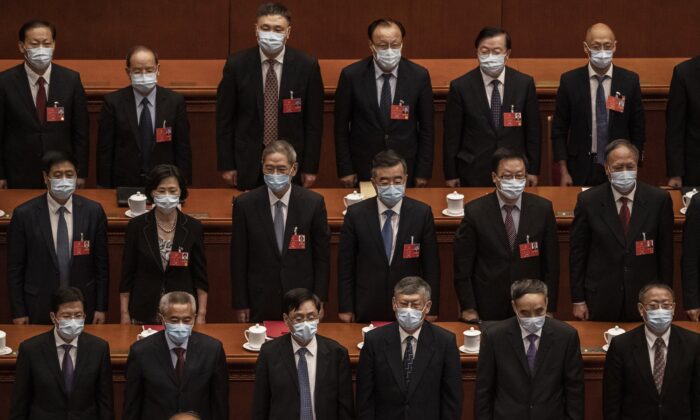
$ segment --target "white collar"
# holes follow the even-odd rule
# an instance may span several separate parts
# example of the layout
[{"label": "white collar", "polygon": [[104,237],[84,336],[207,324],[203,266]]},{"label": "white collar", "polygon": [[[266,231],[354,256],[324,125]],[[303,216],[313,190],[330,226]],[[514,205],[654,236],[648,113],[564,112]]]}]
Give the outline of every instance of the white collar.
[{"label": "white collar", "polygon": [[633,189],[628,193],[627,194],[623,194],[619,192],[611,185],[611,187],[614,199],[614,202],[616,202],[622,197],[626,197],[630,202],[634,202],[635,193],[636,193],[637,184],[635,182],[635,185]]},{"label": "white collar", "polygon": [[53,214],[57,213],[60,207],[65,207],[68,213],[72,215],[72,201],[73,195],[71,194],[66,203],[62,205],[55,200],[51,195],[51,194],[47,192],[47,198],[49,213]]},{"label": "white collar", "polygon": [[414,337],[416,344],[418,340],[420,333],[422,329],[422,325],[415,331],[411,334],[407,332],[399,325],[400,342],[403,343],[406,339],[409,335],[410,336]]},{"label": "white collar", "polygon": [[504,86],[505,84],[505,74],[507,69],[505,66],[503,70],[501,73],[498,77],[495,78],[485,73],[479,68],[481,74],[483,79],[484,84],[487,88],[490,85],[493,80],[499,80],[500,84]]},{"label": "white collar", "polygon": [[286,50],[286,44],[281,51],[276,57],[272,58],[271,58],[266,55],[265,54],[261,48],[259,48],[259,52],[261,63],[262,64],[266,62],[267,60],[271,59],[275,61],[280,64],[283,64]]},{"label": "white collar", "polygon": [[80,335],[76,336],[71,342],[67,342],[58,334],[57,329],[54,325],[53,333],[56,345],[56,347],[60,347],[65,344],[69,344],[77,349],[78,345],[78,340],[80,336]]},{"label": "white collar", "polygon": [[398,216],[400,216],[403,199],[403,198],[393,207],[391,208],[387,207],[377,196],[378,210],[380,215],[383,215],[384,211],[388,210],[392,210]]},{"label": "white collar", "polygon": [[387,73],[388,72],[383,71],[378,65],[376,61],[373,56],[372,61],[374,66],[375,74],[375,79],[379,79],[380,78],[385,74],[392,74],[394,78],[398,78],[398,70],[399,66],[397,63],[397,65],[392,71]]},{"label": "white collar", "polygon": [[24,67],[28,77],[32,85],[36,85],[38,81],[39,77],[43,77],[45,81],[45,84],[50,84],[50,80],[52,68],[52,64],[51,62],[42,76],[38,74],[24,61]]},{"label": "white collar", "polygon": [[267,189],[270,205],[273,206],[278,202],[276,201],[281,201],[284,205],[284,206],[288,208],[289,206],[289,202],[291,191],[293,187],[291,184],[290,186],[283,196],[279,199],[268,187]]},{"label": "white collar", "polygon": [[148,98],[148,100],[151,106],[155,106],[157,85],[146,95],[144,95],[132,87],[137,108],[140,105],[143,98]]},{"label": "white collar", "polygon": [[[654,333],[645,325],[644,328],[646,340],[649,349],[652,350],[655,344],[656,340],[659,336]],[[660,336],[668,349],[671,327],[669,327],[666,332],[665,332]]]},{"label": "white collar", "polygon": [[[310,342],[305,346],[304,347],[311,356],[315,356],[317,353],[317,340],[315,334],[314,336]],[[296,354],[299,349],[302,348],[290,334],[290,338],[292,345],[294,355],[295,354]]]},{"label": "white collar", "polygon": [[[599,76],[599,74],[594,70],[592,66],[589,61],[587,68],[588,68],[588,73],[589,79],[594,77],[595,76]],[[608,70],[604,75],[612,79],[613,73],[613,64],[611,64]]]}]

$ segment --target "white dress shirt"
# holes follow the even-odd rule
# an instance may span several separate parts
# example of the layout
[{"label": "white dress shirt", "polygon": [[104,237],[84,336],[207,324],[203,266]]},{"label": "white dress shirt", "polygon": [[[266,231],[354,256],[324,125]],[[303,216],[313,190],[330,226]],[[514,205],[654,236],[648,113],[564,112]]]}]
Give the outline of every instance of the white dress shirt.
[{"label": "white dress shirt", "polygon": [[[50,221],[54,245],[55,250],[57,250],[57,233],[59,217],[59,208],[62,206],[47,192],[47,198]],[[72,251],[73,238],[72,195],[63,206],[67,209],[64,213],[64,218],[66,222],[67,228],[69,249]]]},{"label": "white dress shirt", "polygon": [[[651,371],[653,376],[655,356],[655,350],[654,346],[658,336],[652,332],[645,326],[644,328],[650,361]],[[663,352],[663,357],[666,361],[668,349],[671,328],[668,329],[661,337],[664,342],[666,346]]]},{"label": "white dress shirt", "polygon": [[[512,208],[511,214],[516,232],[517,233],[519,229],[519,223],[521,207],[522,199],[522,194],[513,205],[513,210]],[[496,195],[498,199],[499,207],[501,210],[502,219],[505,225],[507,213],[504,207],[506,205],[511,205],[505,202],[501,197],[499,192],[497,190]]]},{"label": "white dress shirt", "polygon": [[57,332],[55,327],[53,331],[55,340],[59,365],[59,368],[62,369],[62,365],[65,353],[65,351],[62,346],[66,344],[70,344],[72,346],[69,352],[69,355],[72,361],[74,369],[76,368],[77,350],[79,335],[70,342],[66,342]]},{"label": "white dress shirt", "polygon": [[[393,257],[396,245],[397,231],[398,233],[400,214],[403,200],[400,200],[392,209],[395,213],[392,218],[391,223],[392,223],[393,237],[391,251],[391,258],[388,260],[390,265]],[[380,235],[383,228],[387,218],[387,216],[383,214],[383,212],[390,209],[382,201],[377,198],[378,207],[378,211],[380,226]]]},{"label": "white dress shirt", "polygon": [[[596,111],[596,98],[598,86],[598,81],[596,77],[598,75],[589,63],[588,68],[590,91],[591,98],[592,134],[591,153],[598,153],[597,148]],[[613,70],[613,65],[611,65],[605,75],[609,76],[602,82],[605,94],[604,100],[607,101],[607,99],[611,94],[611,86]],[[604,153],[604,151],[600,151],[600,153]]]},{"label": "white dress shirt", "polygon": [[290,186],[283,196],[279,200],[269,188],[267,188],[270,205],[271,212],[273,223],[274,223],[275,214],[276,208],[276,203],[280,200],[283,204],[282,209],[284,224],[286,228],[286,220],[288,212],[289,203],[290,195],[292,187]]},{"label": "white dress shirt", "polygon": [[[315,411],[315,385],[317,361],[317,340],[315,335],[306,347],[307,350],[306,355],[307,369],[309,380],[309,386],[311,397],[311,403],[314,419],[316,418]],[[291,341],[296,365],[298,366],[300,356],[297,352],[301,347],[294,339],[290,337]]]},{"label": "white dress shirt", "polygon": [[154,134],[156,128],[160,128],[163,126],[163,122],[156,122],[155,117],[156,94],[157,86],[146,95],[143,95],[133,88],[135,100],[137,120],[137,124],[140,124],[140,120],[141,114],[143,108],[142,101],[145,96],[148,100],[149,104],[148,106],[151,116],[151,121],[153,126]]},{"label": "white dress shirt", "polygon": [[[385,73],[377,64],[373,59],[373,65],[374,65],[378,104],[381,106],[381,94],[384,82],[384,78],[382,77]],[[390,85],[392,104],[394,99],[396,88],[398,73],[398,65],[389,73],[393,76],[389,80]]]},{"label": "white dress shirt", "polygon": [[620,193],[614,188],[611,186],[612,191],[617,210],[618,216],[622,205],[621,198],[625,196],[628,200],[627,205],[630,211],[630,216],[631,216],[633,208],[634,199],[636,191],[636,183],[635,186],[628,194],[624,195]]},{"label": "white dress shirt", "polygon": [[[519,324],[521,332],[521,335],[524,346],[525,353],[526,355],[530,346],[530,340],[527,338],[531,333],[527,331]],[[542,329],[538,329],[534,334],[538,337],[535,340],[534,344],[536,349],[540,348],[539,347],[540,340],[542,333]]]},{"label": "white dress shirt", "polygon": [[186,361],[187,355],[187,348],[189,337],[180,347],[170,340],[167,333],[164,334],[168,346],[172,364],[174,369],[175,369],[177,362],[177,355],[174,349],[178,347],[185,349],[183,357]]},{"label": "white dress shirt", "polygon": [[39,87],[38,82],[39,77],[43,77],[45,79],[44,88],[46,93],[47,103],[46,101],[47,107],[53,106],[54,104],[48,104],[49,93],[50,79],[52,67],[52,64],[50,64],[44,74],[40,75],[34,72],[25,61],[24,66],[27,75],[29,83],[32,99],[36,107],[36,98],[38,91]]},{"label": "white dress shirt", "polygon": [[422,327],[422,326],[411,334],[408,334],[403,328],[399,327],[399,331],[401,344],[401,354],[402,362],[404,356],[407,344],[407,339],[410,335],[414,338],[412,344],[412,346],[414,361],[417,351],[419,337]]},{"label": "white dress shirt", "polygon": [[[276,57],[271,60],[275,60],[275,66],[274,70],[276,74],[278,90],[278,94],[281,87],[281,80],[283,68],[284,57],[286,50],[286,45],[282,50]],[[270,64],[266,61],[270,58],[265,55],[261,48],[259,49],[260,57],[261,61],[263,90],[264,93],[264,89],[266,81],[266,77],[269,65]],[[287,93],[282,93],[282,97],[287,98]]]},{"label": "white dress shirt", "polygon": [[503,105],[505,76],[506,68],[504,68],[500,75],[496,78],[491,77],[480,70],[484,84],[485,89],[489,106],[490,107],[493,90],[494,86],[491,84],[493,80],[499,80],[498,88],[501,99],[503,112],[510,112],[510,104],[504,104]]}]

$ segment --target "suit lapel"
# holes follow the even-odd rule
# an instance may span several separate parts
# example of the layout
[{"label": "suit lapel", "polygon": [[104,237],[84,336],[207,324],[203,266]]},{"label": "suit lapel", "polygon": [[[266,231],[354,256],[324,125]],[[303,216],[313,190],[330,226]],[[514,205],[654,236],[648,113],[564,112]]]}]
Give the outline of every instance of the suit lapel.
[{"label": "suit lapel", "polygon": [[324,386],[324,380],[328,371],[329,373],[331,368],[330,363],[331,354],[325,342],[317,336],[316,375],[314,394],[315,412],[320,413],[324,412],[320,408],[324,401],[319,395],[323,395],[324,391],[322,387]]},{"label": "suit lapel", "polygon": [[514,252],[519,253],[518,245],[524,243],[528,242],[528,237],[532,231],[528,230],[530,226],[531,212],[531,201],[528,196],[524,193],[521,200],[521,205],[519,217],[519,222],[517,231],[516,242]]},{"label": "suit lapel", "polygon": [[[260,195],[257,199],[258,203],[258,213],[260,220],[260,224],[268,238],[275,252],[275,255],[279,258],[281,255],[278,248],[274,228],[274,220],[271,211],[271,207],[269,199],[269,195],[267,187],[260,187]],[[289,208],[288,210],[288,217],[289,215]],[[290,201],[291,203],[291,196]],[[286,225],[285,230],[286,232]]]},{"label": "suit lapel", "polygon": [[28,76],[24,67],[24,64],[20,64],[17,72],[15,81],[19,96],[26,107],[28,112],[33,116],[33,120],[37,126],[40,126],[36,108],[29,84]]},{"label": "suit lapel", "polygon": [[637,365],[637,370],[647,385],[651,395],[655,396],[658,400],[658,393],[652,374],[652,369],[649,357],[649,352],[644,328],[643,326],[638,328],[636,334],[639,336],[634,340],[633,355],[634,360]]},{"label": "suit lapel", "polygon": [[640,237],[642,232],[640,232],[649,214],[648,204],[646,198],[646,190],[638,182],[632,207],[628,231],[627,239],[632,246],[636,238]]},{"label": "suit lapel", "polygon": [[[163,366],[163,370],[175,385],[179,386],[172,360],[171,353],[166,340],[164,332],[160,332],[156,342],[155,344],[157,348],[156,350],[159,354],[158,358]],[[187,366],[191,355],[187,350],[186,355],[185,370],[187,370]],[[188,351],[190,348],[191,341],[188,345]],[[196,355],[192,357],[196,362]]]},{"label": "suit lapel", "polygon": [[[397,75],[395,91],[392,102],[392,104],[401,104],[402,100],[404,105],[409,105],[408,101],[410,88],[408,78],[411,76],[408,73],[407,65],[401,66],[405,59],[402,59],[399,64],[397,70]],[[390,119],[390,128],[394,128],[395,125],[401,124],[402,120],[394,120]],[[414,109],[409,109],[409,115],[417,111]]]},{"label": "suit lapel", "polygon": [[145,217],[145,224],[142,231],[145,241],[151,253],[154,263],[158,266],[159,271],[164,272],[160,255],[160,249],[154,210],[151,210]]},{"label": "suit lapel", "polygon": [[[279,357],[281,362],[285,367],[285,369],[291,378],[291,382],[293,383],[298,395],[299,391],[298,374],[295,359],[295,357],[291,341],[291,333],[282,338],[280,353]],[[318,379],[319,373],[322,375],[326,372],[320,370],[317,364],[317,377]],[[320,383],[316,380],[316,384]]]},{"label": "suit lapel", "polygon": [[73,383],[78,384],[80,380],[80,375],[83,371],[85,366],[89,361],[90,350],[86,344],[84,339],[84,335],[82,333],[78,339],[78,343],[76,359],[76,364],[74,372],[74,378]]},{"label": "suit lapel", "polygon": [[[492,219],[486,222],[495,228],[494,234],[498,237],[498,240],[502,243],[503,249],[510,250],[510,246],[502,215],[502,213],[496,192],[492,192],[490,197],[491,205],[494,211],[488,211],[486,217]],[[524,226],[521,218],[520,226]],[[511,254],[511,250],[506,253]],[[522,218],[522,211],[521,216]]]},{"label": "suit lapel", "polygon": [[370,233],[370,236],[374,238],[379,251],[387,265],[389,264],[384,247],[383,239],[381,235],[381,228],[379,221],[377,198],[372,198],[369,206],[368,204],[364,217],[365,221],[367,224],[367,228]]},{"label": "suit lapel", "polygon": [[65,382],[64,382],[60,366],[58,360],[58,356],[56,342],[54,337],[53,330],[45,333],[45,338],[42,344],[42,350],[44,357],[48,364],[48,368],[54,376],[58,383],[61,391],[66,395]]},{"label": "suit lapel", "polygon": [[[511,112],[511,106],[515,105],[512,98],[513,97],[513,93],[516,88],[513,84],[514,83],[513,76],[513,70],[506,67],[505,72],[505,77],[503,87],[504,92],[502,100],[501,119],[501,125],[497,131],[502,132],[505,130],[505,126],[503,124],[503,113]],[[515,112],[522,112],[522,110],[515,110]]]},{"label": "suit lapel", "polygon": [[588,128],[588,132],[592,134],[592,112],[591,107],[592,99],[591,97],[590,78],[588,74],[588,66],[584,66],[580,71],[580,83],[583,88],[583,96],[585,101],[583,106],[586,117],[586,121]]},{"label": "suit lapel", "polygon": [[66,105],[64,102],[66,97],[68,96],[63,90],[65,86],[62,79],[63,74],[60,69],[56,66],[52,64],[52,69],[50,79],[46,106],[47,108],[52,107],[56,105],[59,107],[65,107]]},{"label": "suit lapel", "polygon": [[126,115],[131,129],[134,140],[139,150],[141,150],[141,145],[140,136],[138,128],[137,109],[135,96],[133,88],[128,88],[125,93],[123,102],[122,103],[124,115]]},{"label": "suit lapel", "polygon": [[41,231],[55,267],[58,268],[58,263],[56,251],[53,238],[53,234],[51,226],[48,204],[48,197],[45,195],[36,208],[36,218],[39,222]]},{"label": "suit lapel", "polygon": [[[613,64],[612,70],[611,87],[610,92],[610,96],[615,96],[617,92],[624,96],[625,92],[621,85],[622,81],[619,77],[615,77],[616,69]],[[613,120],[612,116],[618,112],[608,110],[608,122],[609,132],[612,128],[612,124]]]},{"label": "suit lapel", "polygon": [[366,98],[375,117],[375,123],[377,127],[383,128],[382,120],[378,102],[378,96],[377,83],[374,66],[373,59],[369,58],[364,77],[365,87],[364,91],[366,92],[367,98]]},{"label": "suit lapel", "polygon": [[[156,96],[155,115],[154,128],[156,129],[164,127],[164,124],[168,124],[173,125],[173,121],[166,121],[166,109],[168,100],[167,96],[163,93],[162,89],[156,86]],[[152,146],[155,147],[155,141]]]},{"label": "suit lapel", "polygon": [[[83,212],[83,204],[81,200],[74,195],[73,195],[72,199],[72,203],[73,233],[72,237],[73,242],[83,240],[85,236],[86,230],[85,228],[86,218]],[[71,252],[71,267],[74,261],[73,252]],[[69,244],[70,250],[73,251],[73,244]]]},{"label": "suit lapel", "polygon": [[685,360],[685,352],[686,350],[678,335],[678,333],[674,326],[671,326],[671,332],[669,336],[669,343],[666,356],[666,364],[664,374],[660,399],[664,399],[666,393],[678,372],[680,372],[682,360]]},{"label": "suit lapel", "polygon": [[404,379],[404,374],[402,364],[401,344],[399,332],[399,327],[397,323],[393,323],[390,330],[385,338],[385,345],[384,349],[386,358],[394,375],[395,380],[400,388],[401,392],[405,395],[407,391],[406,385]]},{"label": "suit lapel", "polygon": [[[281,256],[286,255],[288,248],[288,244],[290,244],[291,238],[294,233],[294,229],[299,227],[301,217],[300,200],[297,187],[292,184],[290,193],[289,204],[287,211],[287,216],[285,226],[285,231]],[[298,234],[304,234],[304,232],[297,231]]]},{"label": "suit lapel", "polygon": [[484,83],[483,77],[479,68],[477,67],[472,73],[471,81],[473,90],[475,93],[475,97],[480,98],[480,107],[487,122],[488,127],[492,133],[496,133],[491,112],[491,106],[488,100],[487,92]]},{"label": "suit lapel", "polygon": [[401,206],[395,247],[391,262],[391,266],[403,259],[403,244],[410,243],[411,239],[408,234],[411,226],[413,226],[412,221],[407,219],[412,213],[410,209],[411,205],[404,196]]},{"label": "suit lapel", "polygon": [[[261,131],[264,129],[264,90],[262,72],[262,66],[259,48],[253,48],[250,50],[249,65],[251,77],[251,82],[255,88],[253,89],[255,93],[260,126]],[[284,69],[282,73],[284,74]]]},{"label": "suit lapel", "polygon": [[524,372],[529,376],[531,375],[528,363],[526,357],[524,343],[518,321],[516,317],[510,319],[511,325],[509,332],[511,344],[515,352],[515,356],[518,360]]},{"label": "suit lapel", "polygon": [[425,322],[422,327],[418,342],[416,348],[414,361],[411,373],[407,398],[410,398],[417,389],[423,375],[429,365],[435,350],[433,344],[434,336],[431,324],[427,322]]},{"label": "suit lapel", "polygon": [[[200,353],[198,350],[199,338],[197,334],[193,334],[188,338],[187,348],[185,355],[185,366],[182,380],[180,386],[181,390],[185,388],[191,376],[196,373],[201,371],[199,366],[200,364]],[[174,368],[170,370],[175,374]]]},{"label": "suit lapel", "polygon": [[535,363],[535,371],[533,377],[534,379],[538,375],[541,370],[542,365],[546,359],[548,352],[552,346],[553,342],[555,339],[551,329],[552,328],[550,322],[546,320],[542,330],[542,332],[537,350],[536,358]]},{"label": "suit lapel", "polygon": [[[281,116],[283,109],[283,99],[291,98],[291,92],[293,89],[293,81],[297,79],[297,66],[295,65],[296,59],[296,55],[293,50],[286,48],[283,63],[280,84],[278,107],[278,112]],[[297,97],[301,97],[298,94],[297,92]]]},{"label": "suit lapel", "polygon": [[625,248],[627,244],[615,201],[610,185],[607,183],[600,187],[605,189],[602,194],[600,204],[602,208],[602,212],[603,218],[619,242]]}]

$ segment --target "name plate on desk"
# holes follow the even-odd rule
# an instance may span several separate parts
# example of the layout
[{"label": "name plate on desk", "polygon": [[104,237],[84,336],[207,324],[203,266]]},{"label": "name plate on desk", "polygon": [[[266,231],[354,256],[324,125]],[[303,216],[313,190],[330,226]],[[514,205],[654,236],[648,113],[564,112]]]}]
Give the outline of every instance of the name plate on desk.
[{"label": "name plate on desk", "polygon": [[187,214],[192,217],[196,219],[205,219],[209,218],[209,213],[205,212],[190,213],[188,212]]},{"label": "name plate on desk", "polygon": [[555,211],[555,217],[573,217],[574,215],[573,211]]}]

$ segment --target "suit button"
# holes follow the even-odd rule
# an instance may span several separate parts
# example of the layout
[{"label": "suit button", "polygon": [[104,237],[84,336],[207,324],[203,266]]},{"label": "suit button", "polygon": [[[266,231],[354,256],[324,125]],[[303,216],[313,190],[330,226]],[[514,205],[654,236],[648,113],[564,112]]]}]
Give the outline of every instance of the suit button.
[{"label": "suit button", "polygon": [[389,140],[389,134],[385,134],[384,138],[385,140]]}]

